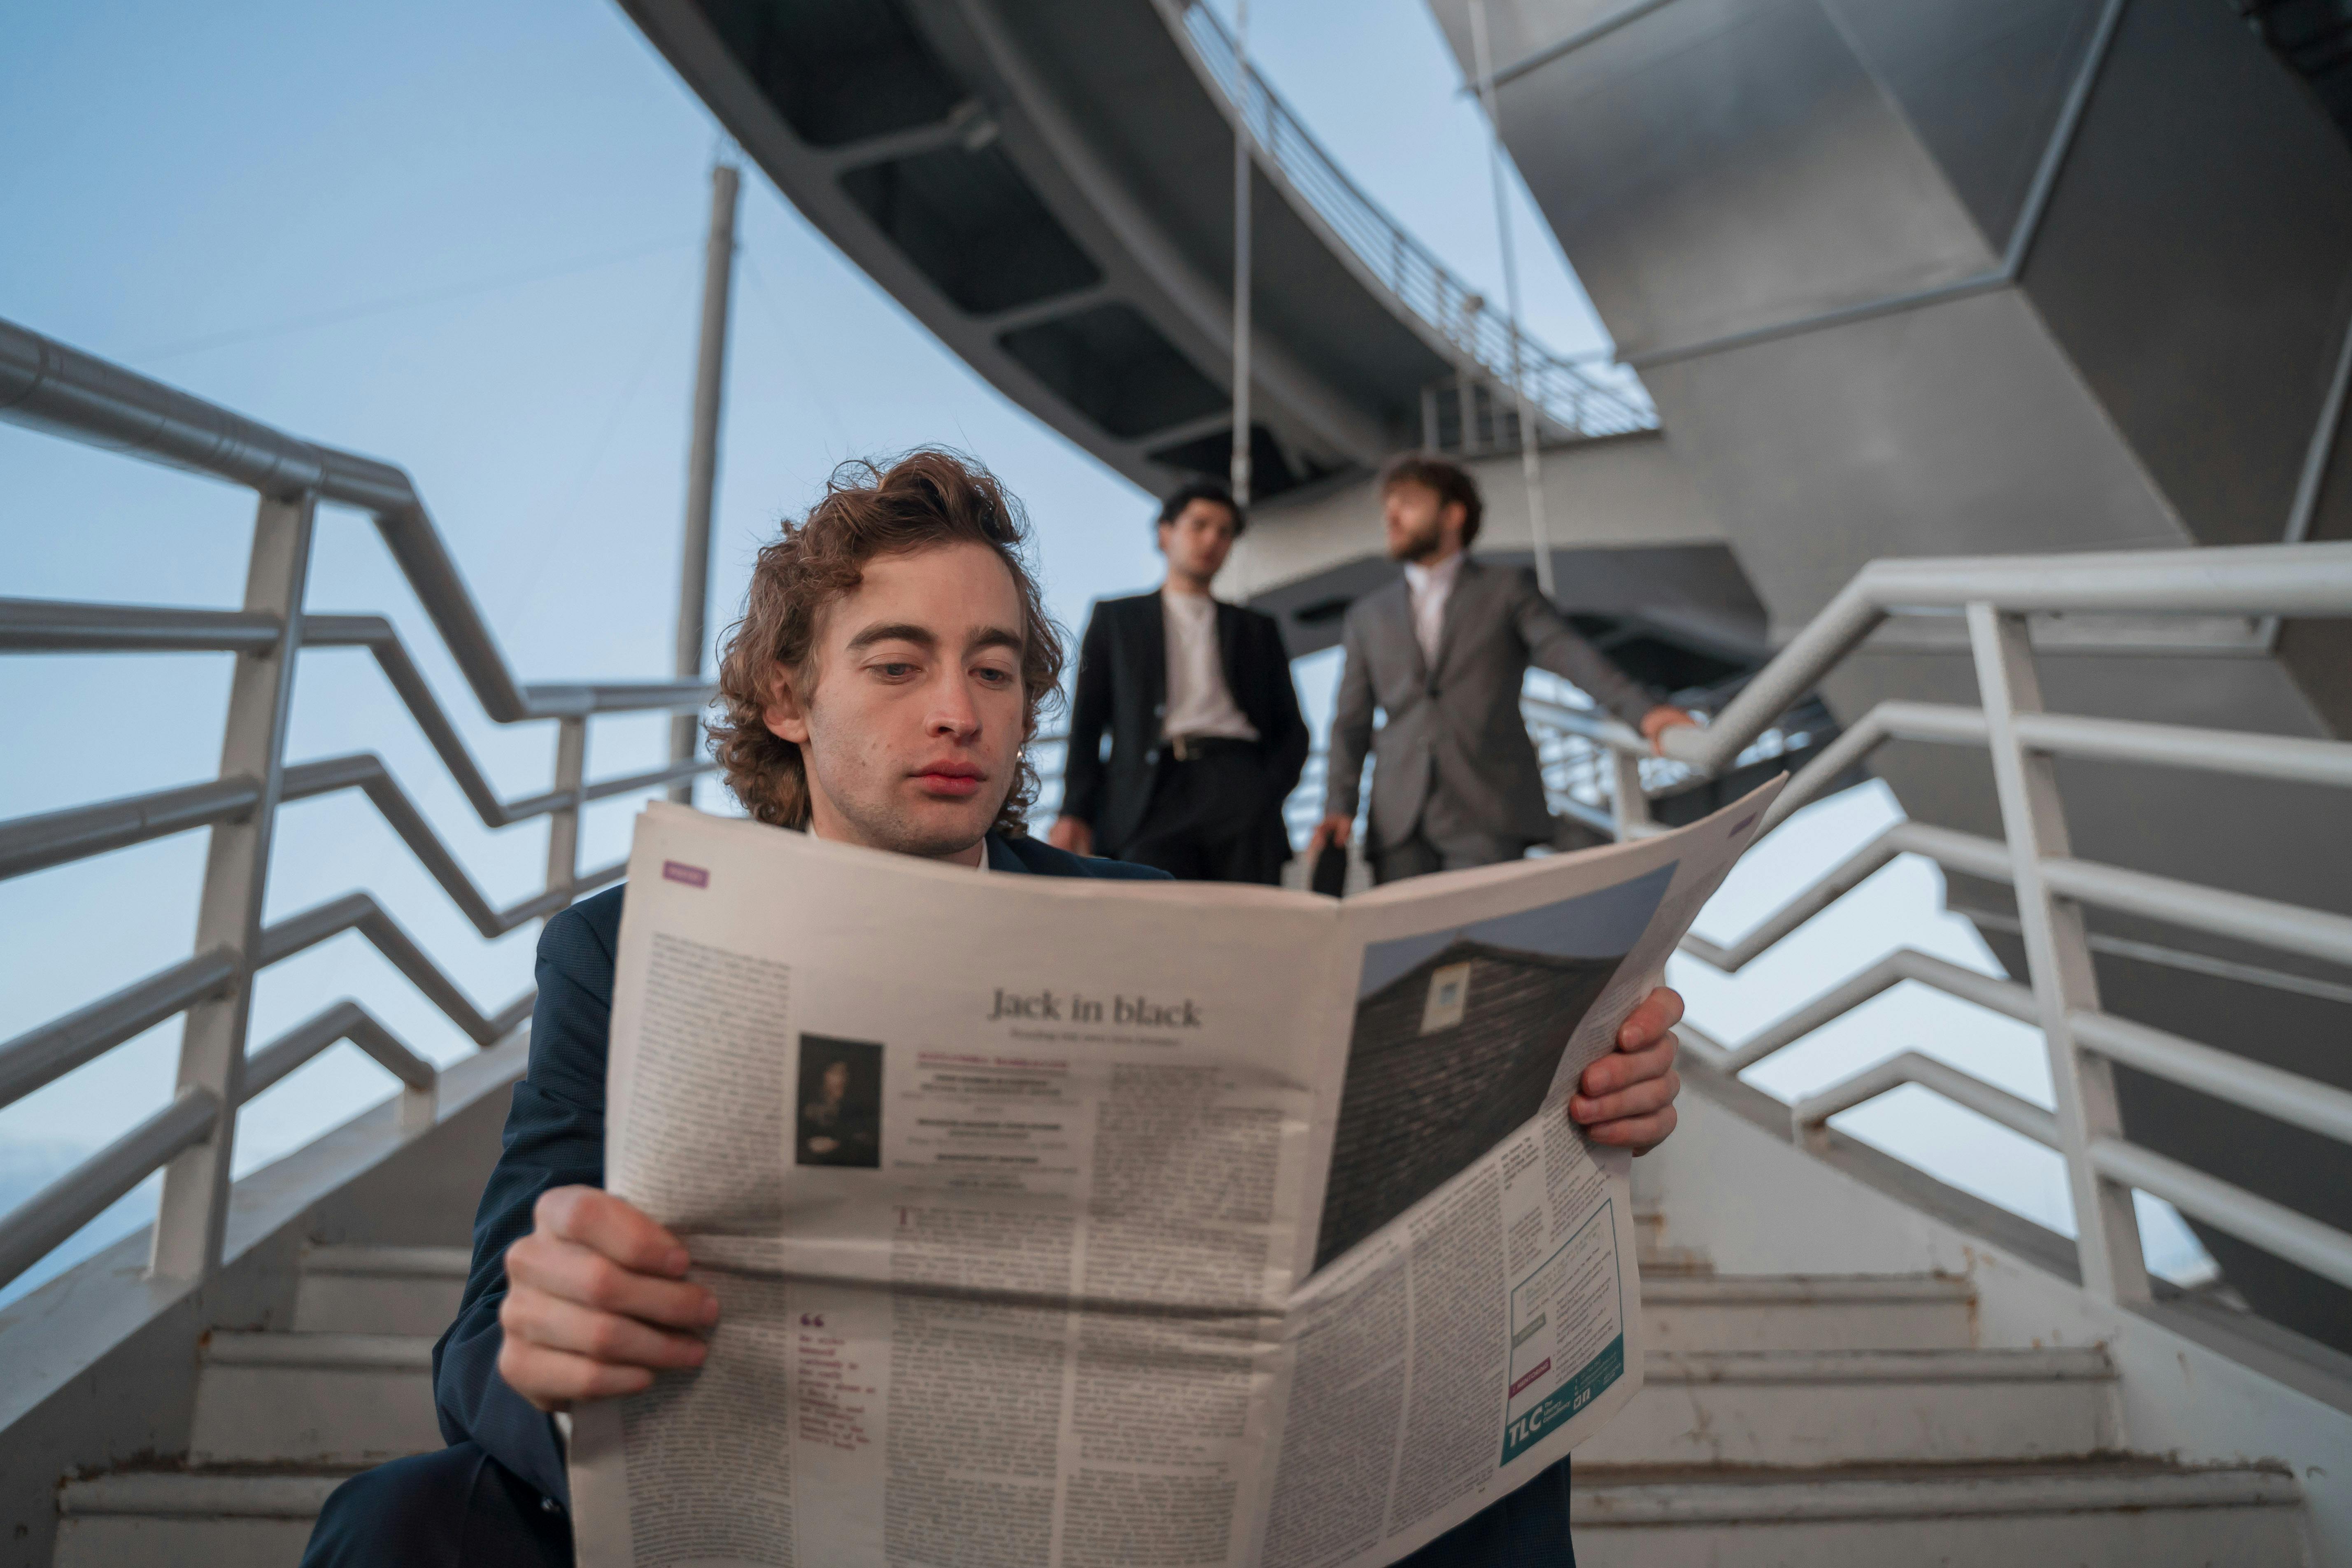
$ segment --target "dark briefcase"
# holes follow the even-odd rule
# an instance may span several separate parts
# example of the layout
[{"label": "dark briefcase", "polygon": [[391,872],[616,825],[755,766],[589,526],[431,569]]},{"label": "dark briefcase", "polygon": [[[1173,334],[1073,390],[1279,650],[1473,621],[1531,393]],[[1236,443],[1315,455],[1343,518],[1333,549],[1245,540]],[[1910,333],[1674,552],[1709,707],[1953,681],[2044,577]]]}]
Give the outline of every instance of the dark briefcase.
[{"label": "dark briefcase", "polygon": [[1327,845],[1317,857],[1311,872],[1310,886],[1313,892],[1339,898],[1344,893],[1348,871],[1348,857],[1345,848],[1337,845]]}]

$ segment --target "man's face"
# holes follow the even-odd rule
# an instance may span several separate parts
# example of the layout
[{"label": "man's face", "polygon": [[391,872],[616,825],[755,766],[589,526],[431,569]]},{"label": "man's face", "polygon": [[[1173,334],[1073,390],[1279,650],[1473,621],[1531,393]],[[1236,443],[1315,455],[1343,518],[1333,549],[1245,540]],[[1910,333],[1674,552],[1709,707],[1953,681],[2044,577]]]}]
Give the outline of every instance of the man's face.
[{"label": "man's face", "polygon": [[1172,569],[1205,584],[1213,579],[1227,559],[1235,538],[1235,519],[1231,510],[1212,500],[1193,500],[1175,518],[1159,527],[1160,547]]},{"label": "man's face", "polygon": [[1459,503],[1445,503],[1435,489],[1413,480],[1401,480],[1386,489],[1383,511],[1389,554],[1401,562],[1420,563],[1458,548],[1464,512]]},{"label": "man's face", "polygon": [[956,543],[866,562],[859,587],[822,612],[814,643],[814,686],[803,694],[788,674],[763,716],[771,731],[802,747],[812,796],[812,826],[820,837],[919,856],[947,858],[976,848],[1015,781],[1024,732],[1024,697],[1021,669],[1023,604],[1012,574],[993,552],[980,543]]},{"label": "man's face", "polygon": [[844,1062],[836,1061],[827,1065],[822,1075],[822,1083],[825,1100],[839,1101],[845,1099],[849,1080],[849,1070]]}]

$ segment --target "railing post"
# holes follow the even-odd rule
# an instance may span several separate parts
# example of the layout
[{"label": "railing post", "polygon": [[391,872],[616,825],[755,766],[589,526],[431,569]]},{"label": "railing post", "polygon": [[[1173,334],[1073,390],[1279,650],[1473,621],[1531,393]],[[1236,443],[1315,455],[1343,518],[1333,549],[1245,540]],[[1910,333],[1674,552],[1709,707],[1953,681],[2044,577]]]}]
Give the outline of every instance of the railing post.
[{"label": "railing post", "polygon": [[1639,830],[1652,825],[1653,818],[1641,775],[1639,756],[1610,748],[1613,770],[1612,813],[1618,840],[1626,842],[1639,836]]},{"label": "railing post", "polygon": [[2025,751],[2017,733],[2016,716],[2043,711],[2026,619],[1978,601],[1967,612],[2000,805],[2004,821],[2021,928],[2053,1077],[2061,1146],[2075,1214],[2083,1286],[2096,1296],[2120,1302],[2145,1300],[2150,1292],[2130,1189],[2097,1173],[2087,1156],[2092,1142],[2123,1135],[2112,1068],[2105,1060],[2078,1048],[2070,1015],[2099,1008],[2096,983],[2080,904],[2053,895],[2042,876],[2045,861],[2071,856],[2069,838],[2051,757]]},{"label": "railing post", "polygon": [[560,719],[553,789],[568,795],[568,804],[551,813],[546,885],[549,891],[568,890],[578,876],[577,860],[584,777],[587,721],[583,714]]},{"label": "railing post", "polygon": [[287,500],[264,497],[257,508],[243,609],[276,616],[283,630],[271,647],[236,656],[219,776],[257,779],[261,792],[249,816],[212,827],[195,941],[196,952],[227,952],[236,968],[220,994],[192,1005],[184,1021],[175,1093],[200,1088],[216,1097],[221,1110],[210,1136],[168,1161],[152,1238],[150,1272],[169,1279],[208,1277],[220,1260],[270,849],[282,779],[283,751],[301,628],[301,612],[312,541],[316,498],[307,493]]}]

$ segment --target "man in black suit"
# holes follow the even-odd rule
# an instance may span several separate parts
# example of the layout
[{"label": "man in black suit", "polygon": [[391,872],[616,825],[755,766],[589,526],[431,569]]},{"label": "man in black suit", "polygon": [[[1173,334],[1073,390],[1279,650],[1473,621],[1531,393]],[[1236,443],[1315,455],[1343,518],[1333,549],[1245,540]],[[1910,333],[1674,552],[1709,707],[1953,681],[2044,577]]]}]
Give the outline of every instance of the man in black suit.
[{"label": "man in black suit", "polygon": [[[722,720],[712,737],[730,787],[756,819],[834,840],[1003,874],[1156,879],[1154,869],[1062,853],[1022,833],[1036,782],[1022,750],[1060,675],[1062,649],[1021,556],[1024,535],[1013,504],[991,477],[942,452],[918,452],[856,484],[836,480],[811,514],[760,553],[746,609],[721,662]],[[689,1279],[686,1247],[635,1206],[604,1191],[607,1051],[624,889],[584,900],[550,920],[540,940],[530,1057],[475,1223],[473,1261],[457,1319],[434,1350],[436,1402],[446,1449],[392,1462],[346,1482],[328,1500],[304,1559],[306,1568],[569,1565],[573,1560],[567,1474],[554,1416],[580,1403],[643,1392],[659,1373],[699,1367],[719,1302]],[[1658,990],[1621,1028],[1619,1050],[1591,1068],[1569,1110],[1597,1142],[1647,1148],[1673,1130],[1675,994]],[[1566,1498],[1538,1484],[1464,1525],[1483,1542],[1566,1541]],[[1448,1564],[1517,1561],[1503,1544]]]},{"label": "man in black suit", "polygon": [[[1075,854],[1100,854],[1160,868],[1180,879],[1277,883],[1291,849],[1280,806],[1299,778],[1309,746],[1279,627],[1269,616],[1213,599],[1210,585],[1247,523],[1243,510],[1221,485],[1198,479],[1166,499],[1157,520],[1158,543],[1169,564],[1163,586],[1150,594],[1097,603],[1083,638],[1066,751],[1064,803],[1050,842]],[[1105,729],[1112,738],[1108,763],[1100,753]]]}]

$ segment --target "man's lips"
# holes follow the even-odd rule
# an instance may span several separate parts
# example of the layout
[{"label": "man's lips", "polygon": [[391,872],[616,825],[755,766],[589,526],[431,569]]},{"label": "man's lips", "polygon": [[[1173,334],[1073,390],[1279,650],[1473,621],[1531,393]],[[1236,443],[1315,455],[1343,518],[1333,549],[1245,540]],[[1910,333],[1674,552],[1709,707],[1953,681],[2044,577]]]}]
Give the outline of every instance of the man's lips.
[{"label": "man's lips", "polygon": [[914,781],[928,793],[939,795],[967,797],[976,793],[985,781],[984,772],[971,765],[959,763],[941,763],[929,765],[913,774]]}]

